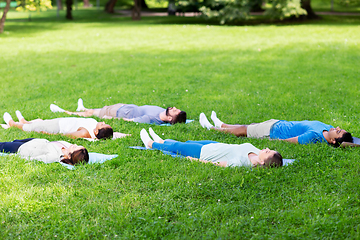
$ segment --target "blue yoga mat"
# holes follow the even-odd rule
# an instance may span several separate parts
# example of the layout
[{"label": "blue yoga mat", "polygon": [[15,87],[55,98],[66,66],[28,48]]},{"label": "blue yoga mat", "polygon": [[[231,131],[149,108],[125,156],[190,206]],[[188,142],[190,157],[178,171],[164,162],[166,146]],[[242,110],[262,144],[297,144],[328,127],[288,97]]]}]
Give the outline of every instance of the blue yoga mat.
[{"label": "blue yoga mat", "polygon": [[[100,163],[104,163],[105,161],[110,160],[114,158],[118,157],[118,155],[108,155],[99,153],[95,153],[91,152],[90,154],[89,152],[89,160],[88,164]],[[60,164],[67,168],[72,170],[73,169],[76,167],[65,163],[60,162]],[[10,154],[4,153],[0,153],[0,156],[5,156]]]},{"label": "blue yoga mat", "polygon": [[[165,124],[160,124],[160,126],[173,126],[169,123],[163,123]],[[186,124],[193,122],[195,120],[188,120],[190,119],[186,120]]]}]

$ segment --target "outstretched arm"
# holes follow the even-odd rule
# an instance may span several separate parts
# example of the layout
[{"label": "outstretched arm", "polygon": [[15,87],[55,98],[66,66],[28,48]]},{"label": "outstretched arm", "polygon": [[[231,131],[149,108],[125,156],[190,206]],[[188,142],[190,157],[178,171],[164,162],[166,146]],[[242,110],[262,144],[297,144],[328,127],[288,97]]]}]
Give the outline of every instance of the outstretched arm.
[{"label": "outstretched arm", "polygon": [[85,117],[89,117],[95,115],[94,112],[94,110],[90,109],[88,110],[87,110],[83,112],[74,112],[66,111],[64,112],[70,115],[75,115]]},{"label": "outstretched arm", "polygon": [[274,140],[278,140],[285,141],[296,144],[298,143],[298,137],[292,137],[294,138],[282,139],[271,139]]},{"label": "outstretched arm", "polygon": [[121,118],[125,121],[132,121],[130,122],[134,121],[134,118],[130,119],[126,118]]},{"label": "outstretched arm", "polygon": [[91,138],[91,136],[87,130],[86,129],[81,127],[77,131],[65,134],[65,136],[68,136],[72,138]]}]

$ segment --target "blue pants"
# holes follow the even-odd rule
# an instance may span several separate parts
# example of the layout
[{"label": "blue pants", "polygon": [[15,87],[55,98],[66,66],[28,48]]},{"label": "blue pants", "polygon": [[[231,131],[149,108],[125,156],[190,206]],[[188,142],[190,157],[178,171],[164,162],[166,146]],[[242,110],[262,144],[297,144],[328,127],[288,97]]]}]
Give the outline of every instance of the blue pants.
[{"label": "blue pants", "polygon": [[163,143],[164,144],[154,142],[152,146],[153,149],[170,151],[171,152],[179,154],[184,156],[188,156],[196,158],[200,158],[201,148],[205,145],[212,143],[219,143],[217,142],[208,140],[198,141],[193,141],[179,142],[174,140],[168,139]]},{"label": "blue pants", "polygon": [[0,142],[0,152],[9,153],[16,153],[21,145],[25,143],[34,139],[35,138],[27,138],[29,139],[15,140],[12,142]]}]

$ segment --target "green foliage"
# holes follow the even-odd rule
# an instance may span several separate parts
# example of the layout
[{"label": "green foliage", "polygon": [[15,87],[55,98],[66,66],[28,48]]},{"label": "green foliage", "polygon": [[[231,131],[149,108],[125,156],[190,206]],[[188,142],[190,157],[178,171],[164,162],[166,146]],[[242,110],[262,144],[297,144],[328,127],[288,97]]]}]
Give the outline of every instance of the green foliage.
[{"label": "green foliage", "polygon": [[347,6],[360,6],[360,0],[335,0],[333,1],[340,5]]},{"label": "green foliage", "polygon": [[307,15],[307,12],[303,9],[301,7],[301,0],[272,0],[271,2],[271,6],[270,8],[266,10],[266,14],[272,18],[277,19],[283,20],[284,18],[288,18],[293,16],[297,17],[301,15]]},{"label": "green foliage", "polygon": [[[204,6],[200,8],[201,12],[209,19],[214,19],[219,20],[220,24],[231,23],[238,21],[245,20],[249,19],[249,14],[252,7],[259,3],[258,1],[244,0],[228,0],[222,1],[212,0],[210,6]],[[300,0],[270,0],[266,5],[266,15],[273,19],[278,19],[282,20],[286,18],[294,16],[296,17],[307,14],[305,10],[301,8]],[[218,7],[214,9],[214,6],[218,6]]]},{"label": "green foliage", "polygon": [[16,8],[17,11],[45,11],[48,9],[52,9],[52,7],[51,0],[17,0],[19,7]]},{"label": "green foliage", "polygon": [[206,17],[210,19],[214,19],[219,20],[220,24],[224,24],[229,22],[233,22],[239,20],[243,20],[247,19],[249,14],[250,8],[248,0],[237,0],[223,1],[211,0],[209,6],[203,6],[199,9]]},{"label": "green foliage", "polygon": [[[26,21],[27,13],[10,12],[5,34],[0,37],[0,77],[1,87],[0,98],[1,114],[8,110],[13,116],[17,108],[29,119],[67,116],[49,111],[49,104],[55,102],[62,107],[75,111],[77,99],[82,96],[86,107],[98,107],[119,102],[165,106],[176,106],[187,111],[189,118],[197,120],[200,112],[217,111],[219,118],[228,123],[250,123],[275,118],[290,120],[318,120],[347,129],[355,136],[360,136],[359,118],[360,114],[359,57],[359,17],[329,16],[311,23],[290,25],[216,26],[195,18],[143,17],[141,21],[132,21],[127,17],[111,15],[93,9],[74,11],[75,21],[57,20],[55,10],[36,14],[31,22]],[[303,146],[263,139],[245,139],[203,129],[197,122],[169,127],[151,126],[161,136],[183,141],[208,139],[235,144],[249,142],[261,148],[267,147],[280,151],[284,157],[298,159],[293,165],[277,169],[222,168],[163,155],[156,151],[139,151],[127,147],[141,144],[139,131],[150,126],[116,120],[104,120],[119,132],[132,133],[131,137],[109,141],[92,142],[70,139],[63,136],[24,132],[17,129],[0,129],[0,141],[9,141],[17,138],[42,137],[52,141],[63,140],[85,146],[91,152],[120,155],[115,159],[101,164],[80,166],[71,172],[58,164],[47,164],[21,159],[16,156],[0,157],[0,232],[3,239],[241,239],[360,239],[360,221],[359,148],[335,149],[323,144]]]}]

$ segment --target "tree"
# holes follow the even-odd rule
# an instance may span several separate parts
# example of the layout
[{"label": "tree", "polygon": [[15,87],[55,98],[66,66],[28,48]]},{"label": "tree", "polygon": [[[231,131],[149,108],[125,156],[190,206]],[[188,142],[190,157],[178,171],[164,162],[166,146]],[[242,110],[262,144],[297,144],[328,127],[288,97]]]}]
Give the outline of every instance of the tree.
[{"label": "tree", "polygon": [[307,14],[307,18],[310,19],[315,19],[320,17],[317,15],[316,15],[311,6],[311,0],[302,0],[301,3],[301,8],[305,10],[306,10]]},{"label": "tree", "polygon": [[72,10],[73,0],[66,0],[66,19],[72,20],[73,19],[72,14]]},{"label": "tree", "polygon": [[307,12],[302,8],[301,7],[300,0],[273,0],[272,3],[272,7],[264,12],[269,16],[274,19],[278,19],[283,20],[284,18],[297,17],[305,15],[307,15]]},{"label": "tree", "polygon": [[5,24],[6,16],[10,8],[10,4],[11,0],[6,0],[6,5],[4,9],[4,11],[2,17],[0,21],[0,34],[3,33],[4,28]]},{"label": "tree", "polygon": [[[18,5],[16,6],[16,10],[19,11],[41,11],[39,10],[45,11],[52,8],[51,1],[52,0],[18,0]],[[5,24],[6,17],[11,5],[11,0],[6,0],[6,6],[5,6],[3,14],[0,21],[0,33],[3,33]]]},{"label": "tree", "polygon": [[110,0],[106,3],[105,7],[105,11],[109,13],[114,13],[114,8],[116,4],[117,0]]},{"label": "tree", "polygon": [[[221,24],[243,20],[247,20],[249,18],[250,12],[254,7],[259,6],[259,0],[221,0],[223,1],[215,0],[208,0],[207,5],[200,8],[200,10],[206,17],[219,20]],[[300,0],[267,0],[267,2],[271,7],[266,10],[265,13],[268,16],[273,19],[278,19],[282,20],[286,18],[295,17],[305,16],[308,14],[306,10],[303,9]],[[310,4],[310,0],[302,0],[308,4],[310,14],[315,14],[312,10]]]},{"label": "tree", "polygon": [[149,8],[146,3],[145,0],[140,0],[142,10],[143,9],[149,9]]}]

